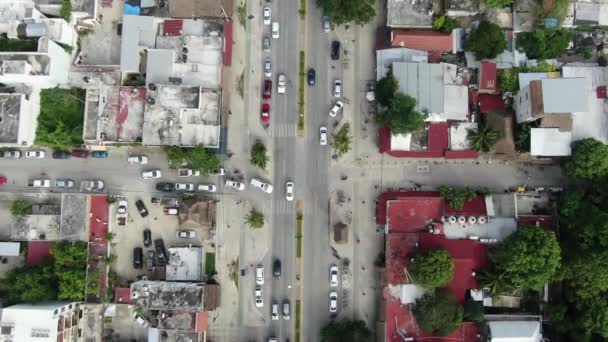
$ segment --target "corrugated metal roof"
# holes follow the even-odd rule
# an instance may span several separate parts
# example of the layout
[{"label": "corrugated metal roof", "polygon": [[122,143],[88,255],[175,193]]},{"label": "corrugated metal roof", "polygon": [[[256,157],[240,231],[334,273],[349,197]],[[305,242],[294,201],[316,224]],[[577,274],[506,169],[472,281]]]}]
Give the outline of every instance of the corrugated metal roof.
[{"label": "corrugated metal roof", "polygon": [[20,254],[20,242],[0,242],[0,256],[19,256]]},{"label": "corrugated metal roof", "polygon": [[488,323],[490,330],[492,342],[540,342],[542,338],[540,323],[537,321],[494,321]]},{"label": "corrugated metal roof", "polygon": [[139,57],[140,47],[154,48],[155,44],[154,17],[145,16],[125,15],[123,18],[122,41],[121,48],[121,55],[120,59],[121,71],[126,72],[139,72]]},{"label": "corrugated metal roof", "polygon": [[399,82],[399,90],[405,94],[411,96],[417,100],[417,110],[422,111],[426,110],[431,113],[442,113],[444,100],[442,88],[443,88],[443,68],[441,64],[411,63],[393,62],[393,73]]},{"label": "corrugated metal roof", "polygon": [[429,30],[413,30],[393,29],[392,34],[391,47],[404,47],[412,49],[427,51],[453,52],[453,39],[451,34],[439,32],[435,30],[427,29]]},{"label": "corrugated metal roof", "polygon": [[480,72],[481,76],[480,78],[479,91],[484,92],[493,93],[497,91],[497,68],[495,63],[491,62],[482,62]]},{"label": "corrugated metal roof", "polygon": [[560,113],[587,112],[589,107],[587,93],[590,89],[590,82],[584,78],[560,78],[556,79],[542,79],[542,93],[544,109],[544,113]]},{"label": "corrugated metal roof", "polygon": [[163,35],[166,36],[181,36],[182,34],[183,21],[181,20],[173,20],[169,19],[171,20],[165,20],[163,24]]}]

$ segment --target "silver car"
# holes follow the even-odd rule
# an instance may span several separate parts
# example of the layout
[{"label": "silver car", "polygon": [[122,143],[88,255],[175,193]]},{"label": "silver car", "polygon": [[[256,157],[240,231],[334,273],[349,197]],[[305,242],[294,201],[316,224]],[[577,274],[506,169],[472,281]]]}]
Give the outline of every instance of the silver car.
[{"label": "silver car", "polygon": [[339,80],[335,80],[334,82],[334,86],[333,93],[334,97],[339,98],[341,97],[342,91],[342,82]]},{"label": "silver car", "polygon": [[327,145],[327,127],[323,126],[321,126],[319,131],[320,133],[320,145],[324,146]]},{"label": "silver car", "polygon": [[54,183],[54,187],[59,188],[73,188],[75,183],[74,182],[73,180],[69,179],[56,179]]},{"label": "silver car", "polygon": [[329,32],[331,28],[330,25],[330,21],[328,16],[323,16],[323,30],[325,33]]},{"label": "silver car", "polygon": [[270,51],[271,45],[271,41],[269,37],[268,36],[264,36],[263,38],[263,42],[262,47],[263,45],[263,51],[268,52]]},{"label": "silver car", "polygon": [[265,60],[264,67],[264,73],[265,77],[270,77],[272,76],[271,71],[271,60],[270,58],[266,58]]}]

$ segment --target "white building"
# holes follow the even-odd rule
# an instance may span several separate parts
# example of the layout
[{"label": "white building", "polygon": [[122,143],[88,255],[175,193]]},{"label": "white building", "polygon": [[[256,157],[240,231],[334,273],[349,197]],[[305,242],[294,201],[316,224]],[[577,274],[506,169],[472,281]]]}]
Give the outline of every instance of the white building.
[{"label": "white building", "polygon": [[0,324],[0,342],[55,342],[59,341],[66,342],[73,342],[82,341],[82,325],[80,321],[80,312],[81,308],[79,302],[54,302],[42,304],[21,304],[8,307],[3,309]]}]

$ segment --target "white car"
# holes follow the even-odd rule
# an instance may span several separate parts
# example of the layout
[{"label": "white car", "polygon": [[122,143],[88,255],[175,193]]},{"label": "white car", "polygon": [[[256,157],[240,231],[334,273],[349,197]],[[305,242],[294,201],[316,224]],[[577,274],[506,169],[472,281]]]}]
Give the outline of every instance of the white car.
[{"label": "white car", "polygon": [[329,114],[330,117],[336,117],[342,109],[344,106],[343,102],[339,100],[334,104],[334,105],[330,111]]},{"label": "white car", "polygon": [[332,265],[330,268],[330,286],[333,287],[337,287],[339,282],[338,277],[339,271],[337,266],[336,265]]},{"label": "white car", "polygon": [[289,320],[290,318],[290,304],[288,300],[285,300],[283,303],[282,310],[283,308],[283,319],[285,320]]},{"label": "white car", "polygon": [[326,34],[327,33],[330,31],[331,28],[330,25],[330,21],[328,16],[323,16],[323,30]]},{"label": "white car", "polygon": [[264,269],[263,265],[259,264],[256,268],[256,285],[263,285],[264,283]]},{"label": "white car", "polygon": [[47,188],[51,186],[51,180],[47,179],[32,179],[34,180],[30,180],[28,185],[32,187],[39,188]]},{"label": "white car", "polygon": [[283,73],[279,74],[278,79],[277,92],[280,94],[285,94],[286,90],[286,78],[285,74],[281,74]]},{"label": "white car", "polygon": [[272,306],[271,314],[272,320],[278,320],[279,318],[279,314],[278,309],[279,311],[279,306],[277,301],[274,301],[272,305]]},{"label": "white car", "polygon": [[332,291],[329,295],[329,311],[332,313],[336,313],[337,311],[337,304],[338,296],[336,291]]},{"label": "white car", "polygon": [[327,132],[328,132],[326,127],[325,126],[321,126],[319,131],[320,133],[320,145],[324,146],[327,145],[328,140],[327,139]]},{"label": "white car", "polygon": [[227,180],[225,184],[226,187],[238,191],[243,191],[245,188],[245,184],[241,182],[231,180]]},{"label": "white car", "polygon": [[271,69],[271,60],[270,58],[266,58],[265,60],[264,67],[264,73],[265,77],[270,77],[272,76]]},{"label": "white car", "polygon": [[54,187],[59,188],[70,188],[74,187],[74,181],[69,179],[56,179],[54,183]]},{"label": "white car", "polygon": [[261,286],[256,286],[255,291],[255,306],[259,308],[263,307],[263,291]]},{"label": "white car", "polygon": [[103,181],[99,180],[86,180],[81,182],[81,190],[94,191],[99,191],[103,190],[105,185]]},{"label": "white car", "polygon": [[294,190],[295,192],[294,186],[294,182],[287,182],[286,185],[286,200],[289,201],[293,201],[294,197]]},{"label": "white car", "polygon": [[263,10],[263,21],[264,25],[270,25],[271,23],[271,10],[269,7],[265,7]]},{"label": "white car", "polygon": [[161,178],[162,174],[161,175],[161,170],[148,170],[150,171],[146,171],[142,172],[142,177],[144,180],[149,179]]},{"label": "white car", "polygon": [[45,158],[46,153],[42,150],[29,150],[31,151],[26,151],[25,156],[25,158],[32,159],[41,159]]},{"label": "white car", "polygon": [[185,191],[190,192],[194,191],[195,186],[191,183],[176,183],[175,186],[175,190],[178,191]]},{"label": "white car", "polygon": [[339,98],[341,97],[342,83],[340,80],[335,80],[334,82],[334,86],[333,93],[334,97]]},{"label": "white car", "polygon": [[148,162],[148,157],[143,155],[139,156],[132,156],[128,157],[127,162],[130,164],[147,164]]},{"label": "white car", "polygon": [[279,37],[279,23],[277,22],[273,22],[272,25],[272,38],[274,39],[278,39]]},{"label": "white car", "polygon": [[273,187],[271,184],[262,182],[261,180],[254,178],[253,177],[250,181],[250,184],[255,187],[256,187],[269,194],[272,193],[273,189]]},{"label": "white car", "polygon": [[176,232],[176,236],[179,238],[186,238],[184,239],[190,238],[194,238],[196,237],[196,233],[194,231],[190,230],[179,230]]},{"label": "white car", "polygon": [[203,192],[216,192],[217,189],[215,185],[211,184],[199,184],[197,188],[198,191]]},{"label": "white car", "polygon": [[125,200],[119,200],[118,202],[117,213],[120,214],[127,214],[128,202]]}]

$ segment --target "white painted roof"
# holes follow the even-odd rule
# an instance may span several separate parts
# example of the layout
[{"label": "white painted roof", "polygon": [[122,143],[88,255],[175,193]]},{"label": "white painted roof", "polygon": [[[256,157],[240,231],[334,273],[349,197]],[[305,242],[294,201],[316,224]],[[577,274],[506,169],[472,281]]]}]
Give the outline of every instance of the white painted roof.
[{"label": "white painted roof", "polygon": [[584,112],[588,111],[587,91],[590,90],[590,83],[584,78],[558,78],[554,79],[542,79],[542,93],[544,109],[544,113],[563,113]]},{"label": "white painted roof", "polygon": [[531,128],[531,156],[567,156],[571,155],[572,132],[562,132],[557,128]]},{"label": "white painted roof", "polygon": [[490,329],[491,338],[490,342],[541,342],[542,336],[540,329],[540,323],[537,321],[496,321],[494,322],[489,322],[488,325]]}]

